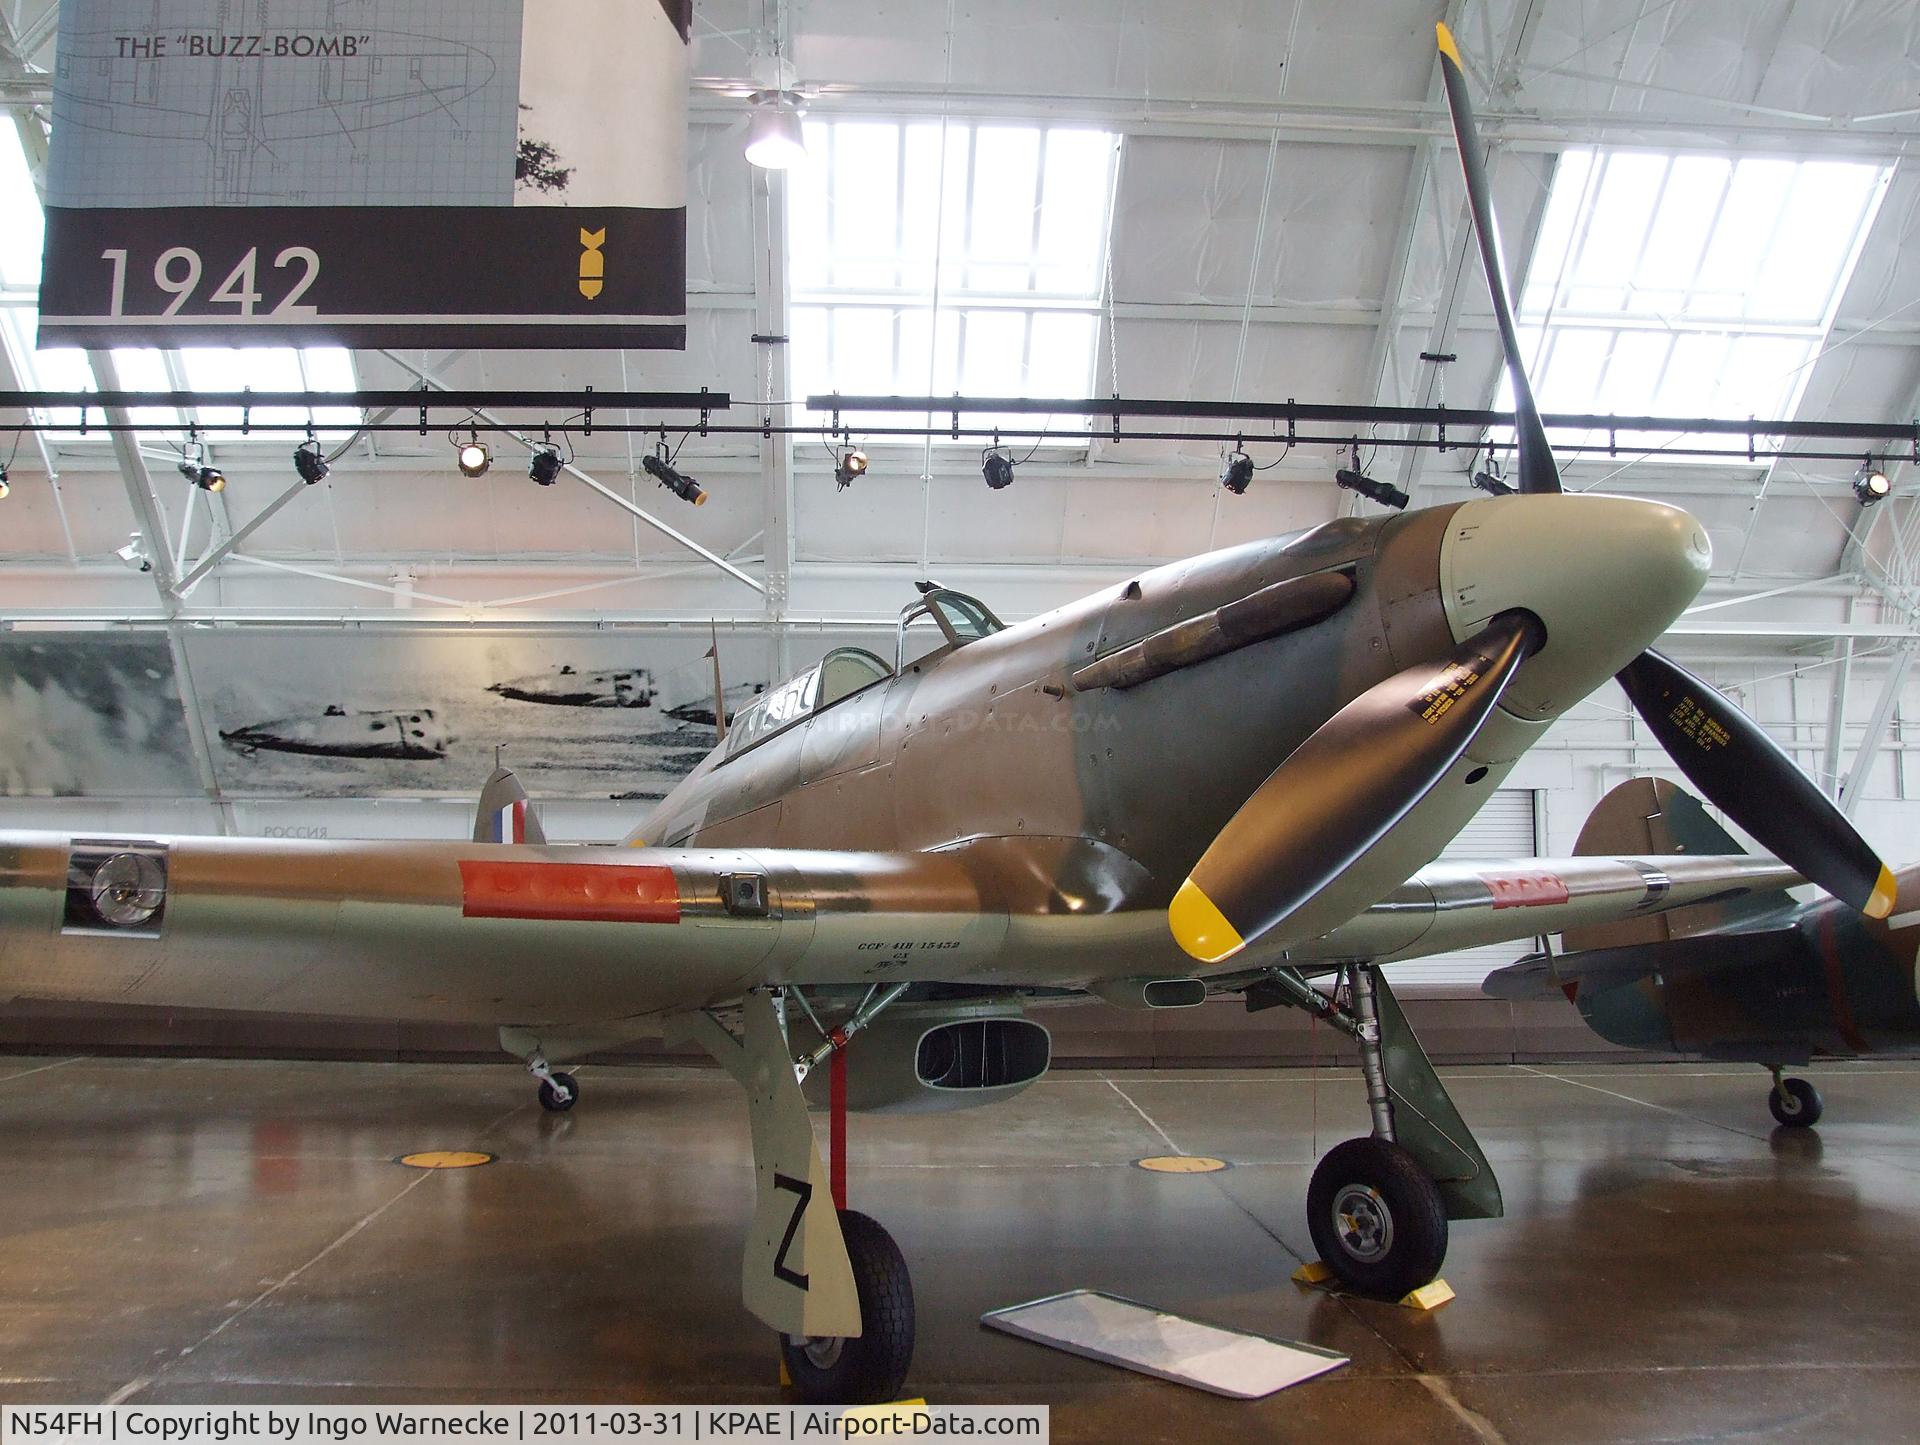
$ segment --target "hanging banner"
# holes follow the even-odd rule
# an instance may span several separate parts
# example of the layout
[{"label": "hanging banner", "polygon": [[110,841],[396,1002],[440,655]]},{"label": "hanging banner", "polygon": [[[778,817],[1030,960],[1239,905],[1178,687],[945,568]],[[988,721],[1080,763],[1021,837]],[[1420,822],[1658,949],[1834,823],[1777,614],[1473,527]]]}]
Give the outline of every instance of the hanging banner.
[{"label": "hanging banner", "polygon": [[336,344],[365,347],[683,348],[685,335],[685,221],[689,0],[62,0],[56,65],[39,345]]}]

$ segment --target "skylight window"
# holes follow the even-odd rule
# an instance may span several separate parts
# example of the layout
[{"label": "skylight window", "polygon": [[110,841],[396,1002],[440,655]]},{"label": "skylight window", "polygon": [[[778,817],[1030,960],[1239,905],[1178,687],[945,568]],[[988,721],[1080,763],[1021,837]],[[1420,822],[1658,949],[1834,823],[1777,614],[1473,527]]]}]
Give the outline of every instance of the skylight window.
[{"label": "skylight window", "polygon": [[[1827,160],[1740,159],[1627,151],[1570,150],[1561,157],[1519,307],[1520,343],[1543,411],[1747,418],[1792,417],[1883,195],[1891,171],[1881,165]],[[1556,445],[1602,444],[1605,438],[1555,435]],[[1498,407],[1510,406],[1511,389],[1503,385]]]},{"label": "skylight window", "polygon": [[794,386],[798,395],[829,392],[917,395],[953,393],[1084,398],[1093,386],[1117,141],[1111,134],[1081,128],[946,121],[938,120],[897,122],[860,119],[807,122],[807,163],[789,173],[789,242]]}]

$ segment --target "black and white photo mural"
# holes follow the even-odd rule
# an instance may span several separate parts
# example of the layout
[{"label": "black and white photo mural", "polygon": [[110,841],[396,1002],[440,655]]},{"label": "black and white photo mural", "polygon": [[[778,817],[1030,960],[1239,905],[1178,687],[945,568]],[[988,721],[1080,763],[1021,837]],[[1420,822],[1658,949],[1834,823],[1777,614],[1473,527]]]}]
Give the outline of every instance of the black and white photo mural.
[{"label": "black and white photo mural", "polygon": [[16,633],[0,636],[0,796],[108,795],[132,798],[187,797],[203,791],[193,758],[169,643],[164,635],[90,632]]},{"label": "black and white photo mural", "polygon": [[[497,747],[535,797],[652,800],[662,796],[714,746],[713,669],[705,632],[665,635],[610,631],[579,634],[288,629],[190,630],[182,641],[213,777],[226,800],[472,796],[494,767]],[[0,634],[0,797],[193,798],[205,792],[168,639],[159,632]],[[722,633],[719,642],[729,713],[765,688],[768,640],[757,634]]]},{"label": "black and white photo mural", "polygon": [[[706,637],[625,634],[343,633],[302,630],[229,630],[190,636],[187,655],[206,720],[216,778],[229,798],[470,795],[493,768],[496,746],[535,797],[650,799],[662,796],[713,747],[712,671]],[[720,639],[729,690],[749,695],[766,681],[766,644],[763,638],[731,636]]]}]

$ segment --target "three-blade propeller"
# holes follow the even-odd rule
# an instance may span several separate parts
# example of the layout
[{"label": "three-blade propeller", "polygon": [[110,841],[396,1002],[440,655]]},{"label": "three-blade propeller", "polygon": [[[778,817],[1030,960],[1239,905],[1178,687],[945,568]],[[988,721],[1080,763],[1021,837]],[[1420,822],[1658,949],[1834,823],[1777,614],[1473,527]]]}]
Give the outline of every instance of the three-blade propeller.
[{"label": "three-blade propeller", "polygon": [[1352,700],[1295,749],[1227,823],[1193,869],[1169,908],[1169,920],[1176,939],[1189,955],[1209,963],[1225,959],[1287,917],[1340,876],[1448,774],[1501,698],[1515,670],[1540,641],[1539,625],[1526,614],[1505,614],[1462,645],[1442,665],[1423,664],[1389,677]]},{"label": "three-blade propeller", "polygon": [[[1478,733],[1525,658],[1542,644],[1538,624],[1523,614],[1507,614],[1459,647],[1444,665],[1411,668],[1376,685],[1342,708],[1272,773],[1208,847],[1169,907],[1169,924],[1182,949],[1205,963],[1228,958],[1296,912],[1345,873],[1445,778]],[[1629,698],[1687,777],[1734,821],[1800,874],[1874,918],[1887,917],[1895,903],[1894,877],[1850,823],[1763,730],[1718,692],[1651,649],[1618,674]],[[1461,58],[1449,29],[1440,23],[1437,32],[1443,78],[1475,229],[1514,397],[1519,493],[1560,494],[1561,480],[1521,355],[1487,177]]]},{"label": "three-blade propeller", "polygon": [[[1894,877],[1858,832],[1765,732],[1710,686],[1649,649],[1617,676],[1631,701],[1684,774],[1729,817],[1784,862],[1837,897],[1875,918],[1887,917],[1894,905]],[[1561,484],[1520,353],[1488,184],[1464,70],[1452,35],[1445,24],[1436,25],[1441,67],[1475,229],[1514,393],[1520,492],[1560,492]]]}]

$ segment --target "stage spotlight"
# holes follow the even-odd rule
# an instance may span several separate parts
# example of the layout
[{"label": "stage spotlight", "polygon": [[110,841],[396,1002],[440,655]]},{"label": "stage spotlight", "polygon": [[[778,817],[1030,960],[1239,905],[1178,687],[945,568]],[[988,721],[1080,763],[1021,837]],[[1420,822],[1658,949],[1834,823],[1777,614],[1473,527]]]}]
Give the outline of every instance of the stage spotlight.
[{"label": "stage spotlight", "polygon": [[1390,484],[1374,480],[1355,470],[1340,468],[1336,474],[1336,482],[1343,488],[1354,491],[1382,505],[1397,509],[1405,509],[1410,501],[1408,494]]},{"label": "stage spotlight", "polygon": [[534,449],[529,466],[529,477],[542,487],[554,485],[563,464],[563,458],[560,448],[548,442]]},{"label": "stage spotlight", "polygon": [[865,475],[868,470],[869,460],[863,450],[852,449],[839,455],[834,472],[839,491],[847,489],[855,478]]},{"label": "stage spotlight", "polygon": [[703,505],[707,499],[707,492],[695,479],[680,472],[662,457],[650,454],[643,458],[644,469],[678,497],[694,506]]},{"label": "stage spotlight", "polygon": [[788,91],[767,91],[755,94],[745,145],[745,156],[750,163],[761,168],[783,170],[799,165],[805,160],[806,152],[798,98]]},{"label": "stage spotlight", "polygon": [[1220,484],[1235,495],[1244,495],[1253,480],[1255,468],[1249,456],[1243,452],[1236,451],[1227,458],[1220,477]]},{"label": "stage spotlight", "polygon": [[115,551],[115,555],[131,570],[142,573],[146,573],[152,571],[152,562],[147,555],[142,534],[136,531],[131,535],[128,543]]},{"label": "stage spotlight", "polygon": [[477,438],[477,433],[472,433],[468,442],[457,445],[456,458],[457,465],[462,474],[470,478],[478,478],[485,475],[491,467],[491,450]]},{"label": "stage spotlight", "polygon": [[293,456],[293,462],[297,473],[303,482],[309,485],[317,484],[330,474],[331,467],[316,439],[310,438],[297,448]]},{"label": "stage spotlight", "polygon": [[1475,488],[1496,496],[1513,494],[1515,489],[1501,477],[1489,471],[1481,471],[1471,474],[1470,484]]},{"label": "stage spotlight", "polygon": [[222,492],[226,484],[224,473],[218,468],[197,459],[183,459],[178,465],[180,473],[196,486],[210,493]]},{"label": "stage spotlight", "polygon": [[0,462],[0,500],[6,499],[10,494],[10,477],[8,465]]},{"label": "stage spotlight", "polygon": [[1014,463],[1010,456],[997,451],[989,451],[983,458],[983,476],[989,488],[996,490],[1004,489],[1012,484],[1014,477]]},{"label": "stage spotlight", "polygon": [[1855,496],[1862,506],[1870,506],[1890,495],[1891,482],[1884,470],[1868,456],[1863,462],[1852,484]]}]

